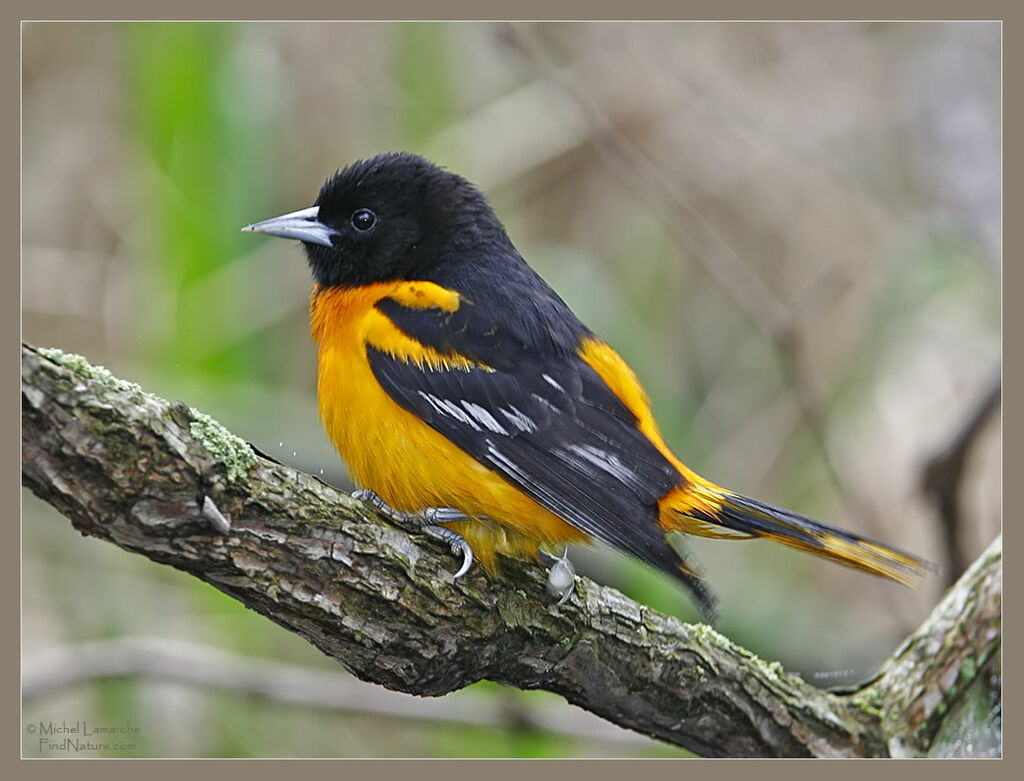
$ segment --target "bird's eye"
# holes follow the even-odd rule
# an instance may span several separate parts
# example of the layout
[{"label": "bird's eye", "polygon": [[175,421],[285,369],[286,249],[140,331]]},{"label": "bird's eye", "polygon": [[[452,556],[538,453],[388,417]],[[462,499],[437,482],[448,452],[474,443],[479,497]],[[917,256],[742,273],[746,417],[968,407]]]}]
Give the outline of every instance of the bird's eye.
[{"label": "bird's eye", "polygon": [[356,230],[361,231],[367,231],[376,223],[377,219],[376,215],[371,210],[363,208],[354,212],[351,217],[351,223]]}]

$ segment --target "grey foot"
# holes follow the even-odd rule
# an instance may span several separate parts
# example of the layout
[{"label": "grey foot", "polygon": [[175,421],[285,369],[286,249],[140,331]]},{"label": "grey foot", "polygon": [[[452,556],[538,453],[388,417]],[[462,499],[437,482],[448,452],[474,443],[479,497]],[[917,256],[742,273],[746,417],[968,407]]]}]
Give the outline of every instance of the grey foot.
[{"label": "grey foot", "polygon": [[[457,556],[462,555],[462,565],[453,577],[457,579],[468,572],[473,562],[473,552],[467,541],[459,534],[443,526],[430,524],[423,527],[423,531],[429,535],[448,544],[453,554]],[[453,508],[431,508],[431,510],[450,510]]]},{"label": "grey foot", "polygon": [[540,557],[549,568],[546,586],[547,592],[553,597],[558,597],[558,606],[566,603],[574,592],[576,573],[574,566],[567,556],[567,547],[561,557],[556,557],[542,550],[539,551]]},{"label": "grey foot", "polygon": [[449,545],[453,554],[462,557],[462,565],[453,577],[457,579],[468,572],[473,562],[472,548],[462,536],[440,524],[449,522],[470,520],[469,516],[453,508],[441,507],[434,507],[415,512],[402,511],[391,507],[375,492],[369,489],[361,489],[353,492],[352,497],[372,506],[379,512],[410,531],[417,532],[421,531]]}]

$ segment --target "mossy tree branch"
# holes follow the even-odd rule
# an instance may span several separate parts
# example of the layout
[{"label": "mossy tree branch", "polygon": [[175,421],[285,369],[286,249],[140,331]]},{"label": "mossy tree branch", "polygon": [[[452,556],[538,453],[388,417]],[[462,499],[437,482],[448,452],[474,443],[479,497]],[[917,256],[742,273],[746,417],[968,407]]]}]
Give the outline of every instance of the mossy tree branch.
[{"label": "mossy tree branch", "polygon": [[970,569],[920,629],[906,641],[869,686],[842,694],[823,692],[761,660],[705,626],[685,624],[633,602],[612,589],[581,579],[572,600],[556,607],[544,595],[543,573],[535,566],[504,560],[501,579],[490,580],[477,568],[453,583],[454,562],[443,544],[400,530],[325,483],[261,456],[200,412],[146,393],[73,355],[22,345],[23,483],[69,518],[77,530],[193,574],[312,643],[363,680],[419,695],[442,695],[484,678],[524,689],[546,689],[617,724],[709,756],[876,756],[926,753],[951,706],[1000,648],[1001,550],[999,539]]}]

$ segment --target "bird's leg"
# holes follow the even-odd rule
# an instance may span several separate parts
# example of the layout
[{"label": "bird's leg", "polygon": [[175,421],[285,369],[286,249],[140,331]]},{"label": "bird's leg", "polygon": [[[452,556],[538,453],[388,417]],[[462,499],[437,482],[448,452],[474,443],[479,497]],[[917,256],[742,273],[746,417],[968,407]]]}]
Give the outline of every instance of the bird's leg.
[{"label": "bird's leg", "polygon": [[453,577],[457,579],[467,573],[473,562],[473,552],[468,542],[460,534],[440,524],[458,521],[473,520],[468,516],[454,508],[442,507],[433,507],[414,512],[402,511],[391,507],[375,492],[369,489],[361,489],[353,492],[352,497],[372,506],[379,512],[408,530],[416,532],[421,531],[449,545],[453,554],[462,557],[462,565]]},{"label": "bird's leg", "polygon": [[538,549],[538,554],[543,563],[548,567],[548,574],[546,588],[550,595],[559,598],[558,604],[562,605],[574,594],[576,572],[574,566],[568,557],[568,549],[565,548],[561,557],[556,557],[542,549]]}]

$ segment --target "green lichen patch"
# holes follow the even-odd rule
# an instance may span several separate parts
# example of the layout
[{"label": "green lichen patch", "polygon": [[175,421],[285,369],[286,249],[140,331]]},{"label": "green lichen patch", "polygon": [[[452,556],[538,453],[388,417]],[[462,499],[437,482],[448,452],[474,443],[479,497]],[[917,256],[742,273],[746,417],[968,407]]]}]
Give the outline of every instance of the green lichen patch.
[{"label": "green lichen patch", "polygon": [[883,718],[883,701],[878,691],[873,688],[869,688],[850,697],[849,702],[867,715],[871,717],[879,720]]},{"label": "green lichen patch", "polygon": [[732,650],[736,648],[731,641],[708,624],[698,623],[691,626],[694,637],[699,641],[709,645],[728,650]]},{"label": "green lichen patch", "polygon": [[960,676],[963,681],[968,683],[973,680],[977,672],[977,666],[973,657],[968,656],[963,659],[960,668]]},{"label": "green lichen patch", "polygon": [[766,661],[749,650],[736,645],[726,637],[707,624],[695,624],[691,626],[695,639],[706,645],[719,648],[731,653],[741,655],[753,665],[759,668],[764,679],[771,681],[784,681],[790,678],[781,663],[777,661]]},{"label": "green lichen patch", "polygon": [[57,348],[47,347],[37,348],[40,354],[52,361],[88,379],[98,381],[120,391],[142,393],[141,388],[136,384],[117,377],[104,367],[100,365],[94,365],[81,355],[65,352]]},{"label": "green lichen patch", "polygon": [[208,415],[190,407],[189,412],[193,419],[190,425],[190,432],[198,440],[219,460],[223,462],[227,469],[227,480],[232,482],[243,474],[258,461],[251,447],[246,441],[234,434]]},{"label": "green lichen patch", "polygon": [[742,649],[744,656],[748,658],[749,662],[760,670],[761,674],[765,680],[776,682],[781,682],[787,678],[784,668],[780,662],[776,661],[769,662],[754,654]]}]

